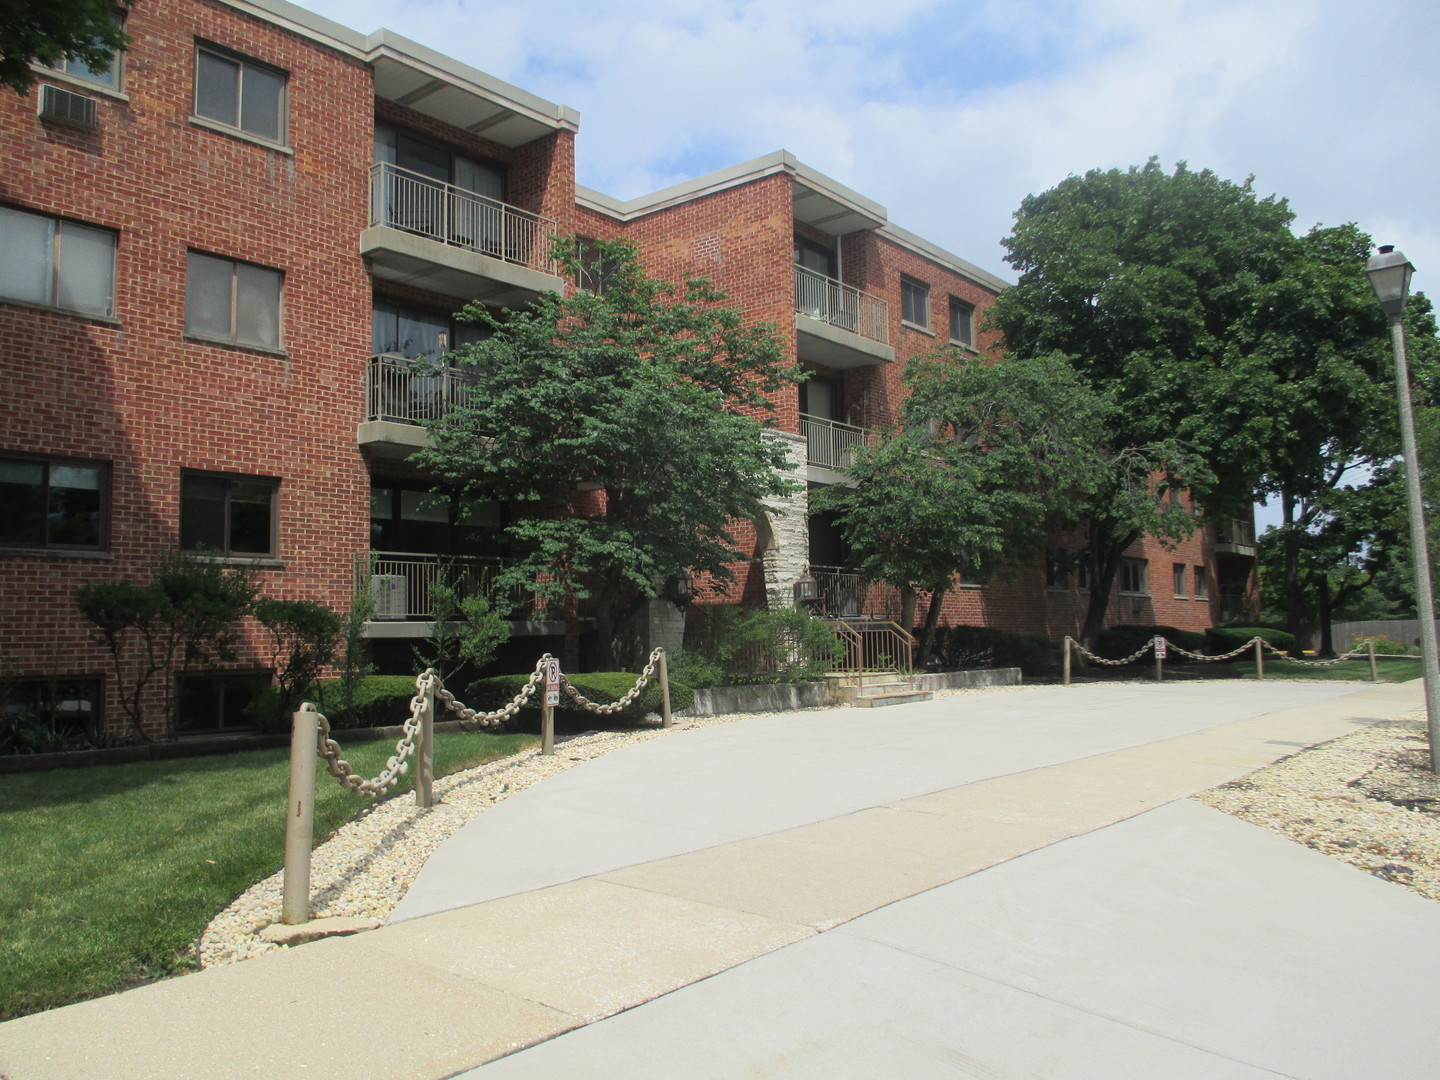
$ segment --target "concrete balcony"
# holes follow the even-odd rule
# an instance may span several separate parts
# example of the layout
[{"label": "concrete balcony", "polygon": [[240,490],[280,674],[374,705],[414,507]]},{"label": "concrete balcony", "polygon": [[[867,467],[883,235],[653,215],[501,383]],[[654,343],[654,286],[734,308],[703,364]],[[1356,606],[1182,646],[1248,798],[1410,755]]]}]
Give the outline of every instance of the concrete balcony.
[{"label": "concrete balcony", "polygon": [[490,304],[515,306],[528,303],[545,291],[562,291],[564,282],[549,251],[556,229],[554,221],[476,193],[442,183],[387,163],[378,163],[371,167],[370,226],[361,233],[360,248],[374,276],[466,300],[480,300]]},{"label": "concrete balcony", "polygon": [[434,585],[442,580],[452,586],[460,599],[482,594],[512,620],[511,629],[514,635],[554,634],[563,632],[563,621],[544,621],[532,594],[522,586],[503,591],[498,588],[497,579],[508,563],[499,557],[452,556],[423,553],[361,551],[356,558],[356,593],[368,592],[375,607],[364,631],[366,638],[422,638],[430,636],[434,612],[431,596]]},{"label": "concrete balcony", "polygon": [[1258,551],[1256,544],[1253,520],[1241,519],[1224,519],[1216,525],[1215,551],[1217,555],[1227,555],[1253,559],[1257,557]]},{"label": "concrete balcony", "polygon": [[466,403],[474,381],[461,371],[447,368],[432,374],[415,372],[413,361],[405,357],[383,354],[370,357],[366,369],[366,413],[357,430],[357,443],[375,456],[404,459],[416,450],[430,446],[428,433],[423,425],[428,420],[438,419],[452,408]]},{"label": "concrete balcony", "polygon": [[850,483],[848,471],[853,463],[856,451],[869,443],[872,433],[866,429],[802,413],[799,418],[800,434],[806,439],[808,480],[817,483]]},{"label": "concrete balcony", "polygon": [[803,267],[794,266],[797,343],[798,359],[836,369],[860,367],[894,362],[895,352],[889,341],[889,322],[888,305],[884,300]]}]

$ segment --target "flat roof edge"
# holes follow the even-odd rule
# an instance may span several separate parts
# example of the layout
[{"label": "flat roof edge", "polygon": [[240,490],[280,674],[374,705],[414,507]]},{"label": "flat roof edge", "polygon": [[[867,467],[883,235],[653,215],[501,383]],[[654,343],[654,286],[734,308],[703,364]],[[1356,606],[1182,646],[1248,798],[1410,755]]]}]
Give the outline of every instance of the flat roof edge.
[{"label": "flat roof edge", "polygon": [[1011,283],[961,258],[931,242],[892,223],[887,222],[879,230],[880,234],[894,242],[916,253],[998,292],[1010,288]]}]

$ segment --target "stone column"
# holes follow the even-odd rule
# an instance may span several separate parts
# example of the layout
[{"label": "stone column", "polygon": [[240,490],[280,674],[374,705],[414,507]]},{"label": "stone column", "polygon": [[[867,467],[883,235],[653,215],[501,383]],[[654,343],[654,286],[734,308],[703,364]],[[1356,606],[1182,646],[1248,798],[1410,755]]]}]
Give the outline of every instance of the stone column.
[{"label": "stone column", "polygon": [[797,491],[786,497],[772,497],[766,500],[767,513],[765,522],[756,522],[763,543],[762,556],[768,607],[774,609],[794,607],[793,585],[808,566],[808,535],[807,442],[803,435],[767,430],[764,437],[786,442],[788,466],[783,474],[798,485]]}]

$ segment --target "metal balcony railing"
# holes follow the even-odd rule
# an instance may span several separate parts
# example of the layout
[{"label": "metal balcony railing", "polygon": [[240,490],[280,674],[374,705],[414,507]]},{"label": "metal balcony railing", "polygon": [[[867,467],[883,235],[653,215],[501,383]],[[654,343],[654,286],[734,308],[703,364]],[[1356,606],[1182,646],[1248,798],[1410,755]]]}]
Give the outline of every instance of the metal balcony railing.
[{"label": "metal balcony railing", "polygon": [[1221,520],[1217,525],[1217,542],[1237,545],[1252,546],[1256,545],[1255,531],[1253,519],[1233,518]]},{"label": "metal balcony railing", "polygon": [[551,242],[557,231],[555,221],[488,197],[382,162],[371,166],[370,226],[388,226],[552,275],[559,273],[558,263],[550,257]]},{"label": "metal balcony railing", "polygon": [[533,596],[523,586],[512,589],[502,596],[497,591],[496,579],[508,562],[498,557],[459,556],[374,551],[360,551],[356,560],[356,592],[361,593],[367,589],[374,606],[371,619],[385,621],[433,618],[432,589],[437,581],[449,582],[460,599],[484,594],[495,607],[510,618],[524,618],[533,605]]},{"label": "metal balcony railing", "polygon": [[412,370],[413,361],[403,356],[383,354],[370,357],[366,375],[366,420],[418,424],[428,420],[437,419],[453,408],[467,403],[475,381],[464,372],[453,368],[442,369],[432,374],[420,374]]},{"label": "metal balcony railing", "polygon": [[867,444],[871,433],[866,429],[802,413],[799,418],[800,433],[807,441],[807,464],[839,471],[848,470],[853,464],[856,451]]},{"label": "metal balcony railing", "polygon": [[811,270],[797,265],[795,269],[795,303],[797,312],[881,344],[889,344],[888,302]]}]

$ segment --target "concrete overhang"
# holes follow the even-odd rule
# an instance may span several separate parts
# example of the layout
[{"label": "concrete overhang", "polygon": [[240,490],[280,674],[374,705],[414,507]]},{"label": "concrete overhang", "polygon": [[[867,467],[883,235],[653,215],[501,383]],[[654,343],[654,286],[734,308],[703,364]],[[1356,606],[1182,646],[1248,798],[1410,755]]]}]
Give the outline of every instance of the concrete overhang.
[{"label": "concrete overhang", "polygon": [[861,335],[798,311],[795,317],[797,336],[797,351],[799,359],[831,368],[846,369],[894,363],[895,352],[892,346],[870,340]]},{"label": "concrete overhang", "polygon": [[381,225],[366,228],[360,236],[360,254],[367,259],[373,276],[464,300],[479,300],[490,305],[517,306],[529,303],[546,291],[561,292],[565,286],[562,278],[474,251],[392,227]]}]

